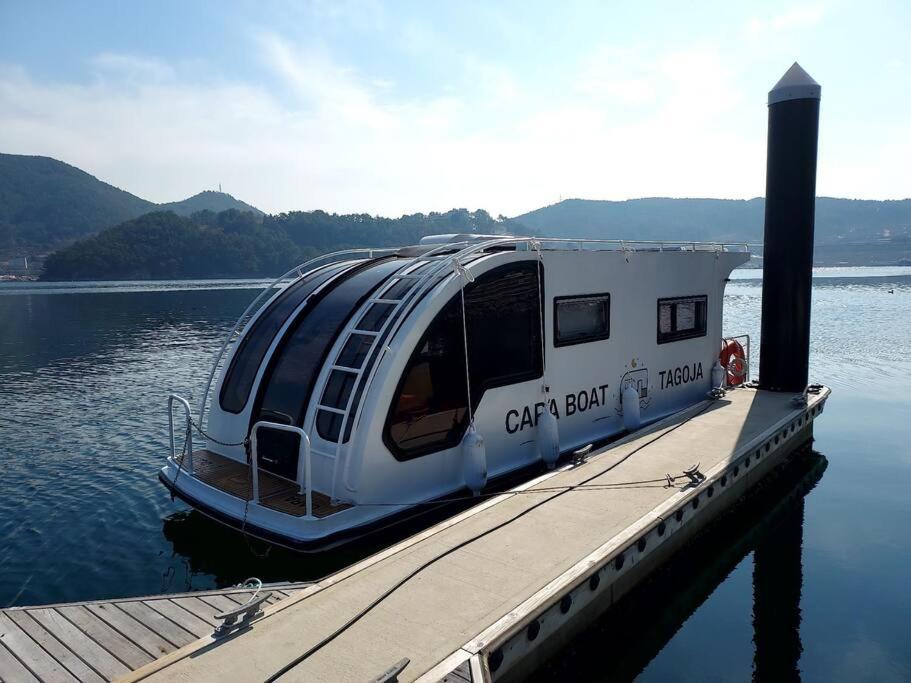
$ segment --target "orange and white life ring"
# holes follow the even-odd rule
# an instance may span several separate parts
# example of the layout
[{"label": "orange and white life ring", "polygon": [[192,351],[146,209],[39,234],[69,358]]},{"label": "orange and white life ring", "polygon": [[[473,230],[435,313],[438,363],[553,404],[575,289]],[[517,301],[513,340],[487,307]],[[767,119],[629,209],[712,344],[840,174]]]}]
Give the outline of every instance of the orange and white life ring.
[{"label": "orange and white life ring", "polygon": [[733,339],[722,339],[721,351],[719,357],[719,361],[726,373],[726,382],[728,386],[737,386],[746,382],[746,359],[743,347],[737,340]]}]

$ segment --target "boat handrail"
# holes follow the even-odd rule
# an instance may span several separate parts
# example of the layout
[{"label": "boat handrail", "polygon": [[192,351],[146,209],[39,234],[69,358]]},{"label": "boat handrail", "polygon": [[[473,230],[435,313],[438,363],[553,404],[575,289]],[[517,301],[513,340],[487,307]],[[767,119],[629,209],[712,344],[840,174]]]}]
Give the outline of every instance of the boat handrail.
[{"label": "boat handrail", "polygon": [[[413,308],[414,304],[427,289],[427,284],[432,281],[448,263],[459,264],[469,255],[496,247],[515,245],[517,250],[525,243],[527,249],[567,248],[575,244],[575,251],[585,251],[587,246],[601,246],[624,251],[636,251],[640,246],[661,251],[673,248],[683,251],[697,251],[702,250],[727,251],[735,247],[739,250],[749,252],[748,243],[740,242],[733,243],[681,241],[575,239],[519,236],[503,236],[498,238],[467,240],[438,244],[418,256],[408,264],[431,260],[442,255],[451,256],[441,260],[438,266],[430,269],[420,277],[417,284],[409,293],[405,314],[399,317],[392,336]],[[321,255],[297,265],[276,279],[251,301],[225,338],[212,363],[198,411],[200,425],[204,424],[206,408],[213,381],[227,349],[245,327],[252,321],[265,299],[276,294],[273,290],[283,281],[293,276],[297,279],[318,266],[354,256],[368,258],[400,252],[400,247],[383,248],[361,248],[342,250]],[[364,391],[368,390],[375,373],[371,370]],[[362,406],[358,406],[355,422]]]},{"label": "boat handrail", "polygon": [[258,437],[258,430],[263,427],[297,434],[300,438],[297,468],[297,481],[299,493],[305,496],[306,506],[306,518],[312,518],[312,492],[310,438],[304,430],[296,426],[261,420],[255,423],[251,429],[250,456],[251,460],[252,502],[258,504],[260,500],[259,493]]},{"label": "boat handrail", "polygon": [[182,461],[186,461],[186,469],[192,476],[193,472],[193,447],[192,428],[191,409],[188,401],[180,396],[172,393],[168,398],[168,412],[170,443],[170,458],[177,465],[177,457],[174,434],[173,407],[175,400],[183,407],[185,416],[185,437],[186,441]]}]

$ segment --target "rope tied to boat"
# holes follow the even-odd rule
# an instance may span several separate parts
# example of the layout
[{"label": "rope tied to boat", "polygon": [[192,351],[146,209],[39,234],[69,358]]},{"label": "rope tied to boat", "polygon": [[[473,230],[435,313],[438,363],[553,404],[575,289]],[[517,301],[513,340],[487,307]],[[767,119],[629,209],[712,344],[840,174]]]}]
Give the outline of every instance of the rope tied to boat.
[{"label": "rope tied to boat", "polygon": [[[328,635],[276,671],[266,679],[266,683],[273,683],[340,636],[364,617],[400,588],[431,565],[473,543],[490,535],[571,491],[586,487],[599,477],[611,471],[637,453],[685,425],[709,409],[714,402],[707,402],[701,408],[665,431],[660,432],[654,437],[638,445],[619,459],[600,469],[577,484],[565,487],[559,487],[553,494],[542,499],[514,515],[450,547],[422,563],[390,586],[377,597]],[[356,575],[352,573],[340,579],[337,583]],[[514,495],[520,492],[506,492]],[[688,475],[684,474],[672,479]],[[663,482],[665,478],[657,480]]]},{"label": "rope tied to boat", "polygon": [[550,388],[546,378],[546,355],[544,311],[542,274],[544,269],[543,256],[540,241],[533,239],[528,242],[532,249],[536,252],[538,261],[537,286],[540,331],[539,332],[541,347],[542,381],[541,389],[545,399],[549,394]]},{"label": "rope tied to boat", "polygon": [[452,263],[455,273],[459,276],[461,281],[460,288],[461,310],[465,368],[467,403],[469,418],[469,425],[474,426],[474,413],[471,394],[471,384],[469,362],[469,357],[466,310],[465,297],[465,285],[474,282],[474,278],[464,265],[460,262],[457,256],[452,258]]}]

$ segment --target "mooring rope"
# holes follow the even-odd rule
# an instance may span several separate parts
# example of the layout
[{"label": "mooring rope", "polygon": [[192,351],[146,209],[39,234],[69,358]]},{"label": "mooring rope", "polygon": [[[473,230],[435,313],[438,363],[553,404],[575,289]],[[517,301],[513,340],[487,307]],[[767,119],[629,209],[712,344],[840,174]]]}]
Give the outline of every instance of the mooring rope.
[{"label": "mooring rope", "polygon": [[[272,683],[340,636],[405,584],[424,570],[445,557],[477,541],[514,522],[547,503],[565,494],[569,490],[562,490],[538,502],[506,520],[455,545],[421,564],[403,577],[334,631],[266,679],[266,683]],[[617,467],[638,452],[678,429],[703,413],[711,406],[713,402],[707,404],[684,420],[646,442],[641,444],[615,462],[580,482],[583,485],[588,483]],[[356,574],[352,573],[337,580],[336,585]]]},{"label": "mooring rope", "polygon": [[[539,240],[531,240],[530,244],[537,254],[538,262],[538,270],[537,277],[538,285],[537,289],[538,299],[539,321],[539,331],[541,351],[542,375],[542,383],[541,388],[545,398],[545,404],[550,388],[546,376],[546,360],[545,325],[545,313],[543,301],[543,284],[541,275],[544,269],[543,256],[540,245]],[[551,410],[548,405],[547,410]]]},{"label": "mooring rope", "polygon": [[452,260],[454,270],[459,276],[461,281],[460,286],[461,310],[465,368],[467,403],[469,419],[469,426],[474,426],[474,418],[471,393],[471,385],[467,325],[465,297],[465,288],[466,284],[474,281],[474,279],[467,270],[464,265],[459,262],[456,256]]}]

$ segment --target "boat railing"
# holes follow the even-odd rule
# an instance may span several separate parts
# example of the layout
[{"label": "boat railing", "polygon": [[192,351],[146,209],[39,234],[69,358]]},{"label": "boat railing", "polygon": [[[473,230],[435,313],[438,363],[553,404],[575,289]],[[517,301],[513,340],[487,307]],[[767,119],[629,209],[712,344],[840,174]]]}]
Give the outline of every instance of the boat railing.
[{"label": "boat railing", "polygon": [[173,409],[175,401],[184,408],[185,424],[185,443],[182,449],[182,453],[181,460],[188,472],[192,475],[193,471],[193,448],[191,411],[189,403],[187,400],[175,394],[170,394],[168,398],[168,412],[170,443],[170,458],[177,465],[177,455],[174,428]]},{"label": "boat railing", "polygon": [[[468,256],[497,247],[514,246],[516,250],[569,250],[582,251],[615,250],[630,252],[639,250],[656,251],[749,251],[749,243],[726,243],[716,242],[578,239],[570,240],[560,238],[504,236],[490,239],[476,239],[435,245],[410,262],[439,260],[439,264],[420,275],[417,285],[410,290],[399,307],[405,309],[395,322],[390,337],[394,335],[407,316],[442,271],[449,267],[455,272]],[[213,381],[228,348],[240,335],[268,299],[275,295],[275,288],[285,280],[298,278],[317,267],[353,257],[368,259],[399,252],[401,248],[362,248],[338,251],[316,257],[294,267],[268,285],[247,307],[225,338],[212,363],[198,411],[200,427],[204,424],[206,408]],[[365,385],[362,393],[366,393],[372,383],[379,363],[375,363],[367,377],[359,378]],[[355,423],[365,402],[360,402],[353,416],[345,414],[344,423]],[[346,424],[342,424],[341,435],[346,433]]]},{"label": "boat railing", "polygon": [[299,493],[305,497],[307,518],[312,518],[312,491],[310,438],[303,429],[290,425],[266,421],[258,421],[252,427],[250,444],[251,448],[250,457],[252,492],[251,502],[258,504],[260,500],[259,491],[259,465],[258,442],[258,430],[262,427],[297,434],[300,440],[297,465],[297,481]]}]

